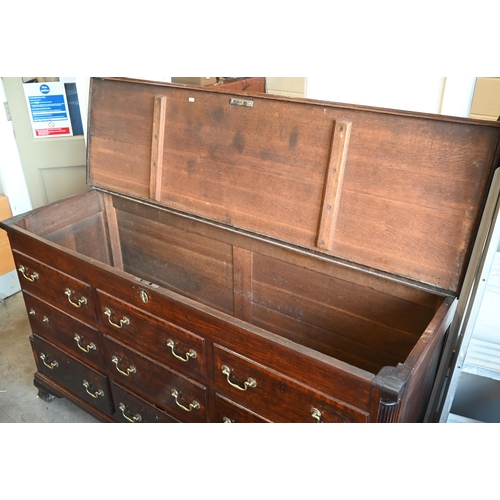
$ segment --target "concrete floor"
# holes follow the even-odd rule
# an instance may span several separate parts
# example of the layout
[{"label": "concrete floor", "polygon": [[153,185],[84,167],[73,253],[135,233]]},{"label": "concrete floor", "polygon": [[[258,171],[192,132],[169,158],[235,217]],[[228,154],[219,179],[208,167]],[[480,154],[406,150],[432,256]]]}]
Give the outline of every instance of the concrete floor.
[{"label": "concrete floor", "polygon": [[67,400],[56,398],[50,402],[46,402],[37,396],[38,392],[33,383],[33,377],[36,367],[29,340],[31,331],[27,314],[25,308],[22,295],[20,292],[0,302],[0,423],[94,423],[98,421]]}]

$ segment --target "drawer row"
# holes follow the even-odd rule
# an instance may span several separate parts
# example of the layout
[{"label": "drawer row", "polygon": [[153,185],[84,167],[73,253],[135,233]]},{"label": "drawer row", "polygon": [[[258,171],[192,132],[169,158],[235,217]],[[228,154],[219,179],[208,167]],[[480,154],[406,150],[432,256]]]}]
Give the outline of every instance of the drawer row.
[{"label": "drawer row", "polygon": [[[33,331],[74,359],[82,362],[97,373],[109,373],[112,381],[161,408],[182,421],[204,422],[215,418],[209,416],[208,405],[209,393],[214,392],[218,395],[213,406],[218,417],[231,421],[316,422],[360,422],[369,420],[365,412],[309,387],[217,343],[211,343],[201,336],[162,319],[100,290],[93,297],[90,285],[19,253],[16,259],[22,280],[26,305]],[[49,370],[44,364],[37,360],[41,370]],[[147,294],[142,302],[149,302]],[[55,372],[45,373],[53,377]],[[226,411],[229,404],[232,412]]]},{"label": "drawer row", "polygon": [[[73,394],[77,400],[95,408],[98,414],[103,414],[119,422],[144,423],[204,422],[209,421],[224,423],[237,422],[267,422],[269,421],[218,394],[214,394],[214,408],[213,415],[209,420],[207,411],[208,391],[206,387],[197,384],[193,386],[192,382],[155,363],[151,366],[138,358],[134,359],[139,368],[132,371],[138,375],[132,390],[112,377],[110,379],[100,372],[81,362],[36,334],[31,337],[38,371],[59,386]],[[144,389],[145,385],[141,385],[141,380],[148,386],[144,392],[155,400],[155,405],[137,394],[137,388]],[[131,366],[124,374],[130,374]],[[190,403],[183,399],[191,399]]]},{"label": "drawer row", "polygon": [[[59,313],[38,299],[25,293],[32,328],[38,343],[45,342],[49,348],[37,349],[37,360],[39,371],[52,378],[63,370],[52,371],[48,366],[53,362],[55,353],[73,362],[61,363],[60,359],[55,359],[59,366],[67,365],[83,367],[91,373],[84,380],[104,391],[102,385],[107,378],[103,373],[108,373],[111,381],[126,388],[183,421],[202,422],[213,420],[208,413],[209,384],[223,399],[217,398],[216,410],[229,404],[232,411],[216,416],[234,421],[317,422],[346,422],[367,421],[367,416],[362,412],[258,364],[222,346],[214,344],[215,383],[201,383],[142,353],[107,334],[102,335],[96,330],[80,322],[64,318],[64,313]],[[75,370],[77,388],[83,395],[81,370]],[[66,378],[55,380],[64,385]],[[100,402],[99,396],[89,401]],[[235,414],[235,407],[241,410]],[[254,414],[245,409],[253,410]]]}]

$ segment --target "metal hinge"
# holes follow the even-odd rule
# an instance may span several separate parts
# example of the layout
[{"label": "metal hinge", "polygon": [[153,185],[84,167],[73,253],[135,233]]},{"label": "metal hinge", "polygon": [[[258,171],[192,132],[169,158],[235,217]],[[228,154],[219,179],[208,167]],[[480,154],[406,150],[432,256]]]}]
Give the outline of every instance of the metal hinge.
[{"label": "metal hinge", "polygon": [[255,101],[242,99],[235,98],[231,98],[230,101],[230,105],[233,105],[247,107],[253,107]]}]

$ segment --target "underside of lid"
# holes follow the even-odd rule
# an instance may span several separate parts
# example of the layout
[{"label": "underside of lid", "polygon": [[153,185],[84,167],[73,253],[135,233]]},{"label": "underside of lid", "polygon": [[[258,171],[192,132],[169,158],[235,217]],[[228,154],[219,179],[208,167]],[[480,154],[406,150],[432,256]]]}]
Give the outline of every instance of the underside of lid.
[{"label": "underside of lid", "polygon": [[362,266],[418,281],[455,294],[459,291],[495,164],[498,160],[499,123],[486,122],[258,94],[254,95],[123,79],[92,79],[89,120],[88,165],[89,183],[97,187],[130,196],[355,263]]}]

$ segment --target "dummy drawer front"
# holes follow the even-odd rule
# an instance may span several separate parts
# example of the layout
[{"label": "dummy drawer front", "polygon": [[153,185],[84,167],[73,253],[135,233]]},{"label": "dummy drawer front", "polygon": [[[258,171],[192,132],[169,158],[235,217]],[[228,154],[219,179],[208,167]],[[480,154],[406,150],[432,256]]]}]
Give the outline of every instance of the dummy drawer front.
[{"label": "dummy drawer front", "polygon": [[113,379],[157,406],[164,409],[182,421],[193,422],[207,422],[207,388],[171,370],[167,367],[149,358],[113,339],[107,335],[103,335],[103,340],[106,362]]},{"label": "dummy drawer front", "polygon": [[115,417],[118,422],[129,423],[176,423],[178,421],[172,417],[126,389],[115,383],[112,383],[111,386],[113,397],[115,412]]},{"label": "dummy drawer front", "polygon": [[368,422],[368,414],[281,374],[241,355],[214,343],[215,377],[218,391],[234,401],[267,419],[277,422]]},{"label": "dummy drawer front", "polygon": [[14,251],[14,256],[22,288],[32,294],[48,302],[58,308],[83,321],[94,323],[95,319],[94,307],[90,285],[73,277],[59,271],[45,264],[18,252]]},{"label": "dummy drawer front", "polygon": [[38,371],[42,373],[81,399],[91,404],[104,413],[108,415],[112,414],[111,399],[107,377],[90,367],[85,365],[73,357],[33,333],[32,339]]},{"label": "dummy drawer front", "polygon": [[164,364],[187,375],[193,375],[203,379],[206,375],[206,368],[205,341],[202,337],[145,312],[98,289],[98,294],[100,305],[98,314],[101,325],[113,337]]},{"label": "dummy drawer front", "polygon": [[63,349],[82,361],[99,369],[103,368],[102,357],[102,351],[99,332],[94,328],[78,320],[55,308],[26,292],[24,292],[24,298],[32,331],[50,342]]}]

